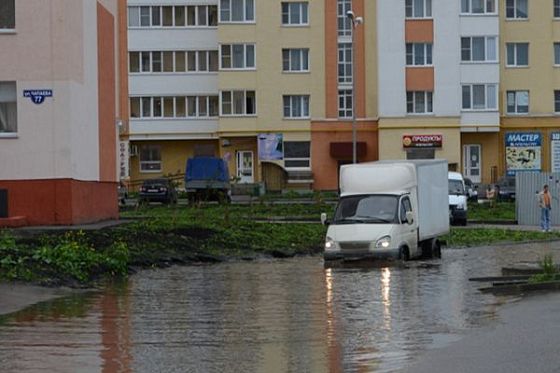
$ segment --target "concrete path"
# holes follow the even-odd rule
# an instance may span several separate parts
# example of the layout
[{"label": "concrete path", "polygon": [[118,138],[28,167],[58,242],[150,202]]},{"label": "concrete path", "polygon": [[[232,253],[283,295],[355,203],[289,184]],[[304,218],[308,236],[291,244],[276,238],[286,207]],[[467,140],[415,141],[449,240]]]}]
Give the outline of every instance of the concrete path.
[{"label": "concrete path", "polygon": [[432,373],[436,372],[473,373],[521,373],[532,372],[537,373],[560,372],[560,294],[556,293],[530,295],[520,301],[503,307],[499,312],[499,320],[486,327],[471,332],[466,337],[443,348],[431,350],[421,356],[403,371],[407,373]]},{"label": "concrete path", "polygon": [[17,283],[0,283],[0,316],[18,311],[36,303],[70,295],[83,290],[78,290],[66,288],[50,288]]}]

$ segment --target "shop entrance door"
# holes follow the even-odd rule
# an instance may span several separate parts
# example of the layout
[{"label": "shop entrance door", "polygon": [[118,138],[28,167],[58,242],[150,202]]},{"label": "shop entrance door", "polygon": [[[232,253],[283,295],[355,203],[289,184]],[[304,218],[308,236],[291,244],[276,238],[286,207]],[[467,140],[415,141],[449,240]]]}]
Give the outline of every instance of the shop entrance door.
[{"label": "shop entrance door", "polygon": [[237,176],[239,179],[239,183],[254,183],[253,170],[253,151],[237,151]]},{"label": "shop entrance door", "polygon": [[481,145],[477,144],[467,144],[463,146],[463,168],[464,176],[471,179],[473,183],[481,183]]}]

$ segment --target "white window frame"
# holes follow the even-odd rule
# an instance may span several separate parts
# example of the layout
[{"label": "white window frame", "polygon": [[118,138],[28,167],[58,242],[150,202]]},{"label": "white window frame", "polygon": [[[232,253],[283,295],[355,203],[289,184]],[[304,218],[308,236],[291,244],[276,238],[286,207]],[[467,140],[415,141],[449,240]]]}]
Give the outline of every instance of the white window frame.
[{"label": "white window frame", "polygon": [[347,17],[347,12],[352,9],[352,4],[351,0],[337,0],[337,28],[338,36],[340,37],[349,36],[350,38],[352,30],[352,23],[348,16]]},{"label": "white window frame", "polygon": [[[161,145],[149,144],[140,145],[139,157],[139,169],[140,173],[160,173],[162,170],[162,162],[161,151],[162,153]],[[143,160],[142,157],[144,153],[144,148],[150,148],[157,149],[157,153],[159,153],[159,160],[149,159],[151,160]],[[148,165],[152,165],[158,167],[153,169],[145,169],[143,167]]]},{"label": "white window frame", "polygon": [[[461,0],[461,15],[476,15],[474,16],[483,15],[498,15],[498,9],[497,5],[496,0]],[[473,4],[482,4],[482,8],[483,8],[482,12],[474,12]]]},{"label": "white window frame", "polygon": [[[529,90],[507,90],[506,93],[506,98],[505,102],[506,108],[506,113],[509,115],[528,115],[530,112],[530,94]],[[527,105],[527,111],[519,111],[519,106],[520,108],[519,102],[521,99],[521,94],[526,94]],[[514,111],[510,111],[509,99],[513,94],[514,102]],[[524,106],[526,105],[521,105]]]},{"label": "white window frame", "polygon": [[[295,2],[281,2],[281,22],[282,26],[286,27],[309,26],[309,5],[307,1]],[[293,15],[292,10],[297,8],[297,15],[300,20],[292,20]],[[285,21],[287,17],[287,22]]]},{"label": "white window frame", "polygon": [[310,95],[283,95],[283,119],[306,119],[310,118]]},{"label": "white window frame", "polygon": [[553,94],[554,104],[554,113],[558,115],[559,113],[560,115],[560,90],[554,90]]},{"label": "white window frame", "polygon": [[[420,67],[429,66],[433,66],[433,43],[406,43],[406,67],[422,66]],[[422,49],[422,59],[421,63],[417,63],[417,60],[419,49]]]},{"label": "white window frame", "polygon": [[[0,81],[0,138],[17,137],[18,129],[18,119],[17,96],[17,81]],[[15,120],[15,124],[11,123]]]},{"label": "white window frame", "polygon": [[[219,53],[219,65],[220,70],[256,70],[257,63],[256,58],[256,45],[253,43],[236,43],[232,44],[220,44]],[[242,46],[243,52],[243,59],[241,67],[233,67],[234,61],[234,48]],[[224,66],[224,49],[229,48],[229,56],[230,66]],[[250,48],[252,51],[253,66],[247,66],[249,53]]]},{"label": "white window frame", "polygon": [[[132,5],[127,7],[128,15],[128,29],[149,28],[162,28],[166,29],[173,28],[217,28],[218,20],[219,13],[217,5],[190,5],[186,6],[180,5],[151,5]],[[163,25],[163,7],[172,7],[172,25]],[[184,18],[185,24],[177,26],[175,22],[176,21],[175,14],[176,8],[180,8],[184,8]],[[188,25],[188,8],[192,8],[195,8],[195,24]],[[149,25],[142,25],[142,8],[149,9]],[[205,22],[201,24],[199,16],[200,8],[205,8]],[[210,18],[212,8],[216,8],[214,13],[216,18],[213,25]],[[154,23],[154,13],[157,9],[159,23]],[[134,18],[136,18],[137,24],[131,24]],[[138,13],[135,15],[131,13]]]},{"label": "white window frame", "polygon": [[[337,48],[337,64],[338,84],[351,84],[353,80],[353,48],[351,42],[346,42],[342,43],[338,43]],[[341,71],[343,72],[341,75]]]},{"label": "white window frame", "polygon": [[353,108],[354,110],[353,100],[352,89],[338,89],[338,118],[344,119],[348,119],[353,117]]},{"label": "white window frame", "polygon": [[[529,17],[528,13],[529,11],[529,0],[506,0],[505,3],[505,16],[506,20],[527,20]],[[527,13],[524,17],[522,14],[520,15],[519,3],[523,2],[527,3],[526,4],[527,9]],[[513,15],[508,15],[508,14],[510,10],[513,11]]]},{"label": "white window frame", "polygon": [[[506,67],[529,67],[529,42],[515,42],[513,43],[506,43]],[[527,46],[527,64],[519,64],[518,58],[519,56],[519,50],[521,46]],[[510,57],[513,57],[513,62],[514,63],[510,64]],[[510,53],[513,53],[513,56],[510,56]]]},{"label": "white window frame", "polygon": [[[218,15],[219,23],[256,23],[256,10],[255,12],[256,4],[256,0],[219,0]],[[242,20],[232,20],[232,3],[238,1],[243,3],[243,15]],[[247,9],[250,2],[252,5],[252,18],[248,18]],[[224,17],[226,13],[229,16]],[[228,7],[224,7],[225,4]]]},{"label": "white window frame", "polygon": [[[173,96],[130,96],[130,109],[132,110],[132,100],[138,100],[138,107],[139,111],[138,116],[133,116],[131,111],[130,116],[131,120],[151,120],[155,119],[160,120],[187,119],[207,119],[218,118],[219,114],[219,110],[215,110],[215,115],[211,115],[211,107],[210,103],[213,98],[217,103],[219,101],[218,95],[208,94],[210,95],[195,95]],[[165,116],[165,99],[173,99],[173,116]],[[193,97],[195,98],[195,115],[189,115],[189,98]],[[184,110],[184,115],[179,116],[177,113],[178,101],[180,100],[184,100],[183,104]],[[150,115],[144,115],[144,104],[147,98],[149,99],[150,111]],[[161,115],[155,117],[156,101],[161,102]],[[205,100],[206,114],[200,115],[199,108],[203,99]]]},{"label": "white window frame", "polygon": [[[433,91],[406,91],[407,109],[407,115],[433,115]],[[421,97],[423,101],[422,105],[424,107],[420,109],[418,103]],[[412,104],[412,110],[409,110],[409,105]]]},{"label": "white window frame", "polygon": [[[462,36],[460,41],[461,53],[461,63],[496,63],[499,61],[498,52],[498,37],[493,35],[491,36]],[[484,42],[484,59],[480,60],[473,60],[473,40],[480,41],[482,38]],[[469,59],[464,59],[463,53],[467,49],[469,54]],[[464,47],[464,41],[468,39],[469,43],[468,49]],[[488,59],[491,51],[494,55],[495,59]]]},{"label": "white window frame", "polygon": [[15,0],[2,0],[0,8],[0,12],[9,11],[8,17],[6,24],[0,24],[0,33],[11,33],[15,32],[16,23],[15,4]]},{"label": "white window frame", "polygon": [[[220,93],[220,115],[226,117],[242,117],[248,116],[252,117],[257,116],[257,102],[256,91],[252,90],[221,90]],[[243,96],[242,113],[236,113],[235,98],[236,94],[238,97],[241,93]],[[253,100],[254,112],[251,113],[247,112],[247,102],[249,93],[252,93]],[[226,112],[224,109],[224,103],[229,102],[231,108],[231,112]],[[225,101],[225,96],[229,95],[229,101]]]},{"label": "white window frame", "polygon": [[[461,99],[462,111],[498,111],[498,84],[494,83],[474,83],[472,84],[462,84]],[[475,94],[482,86],[484,94],[484,107],[475,107],[476,100],[475,99]],[[469,101],[469,106],[465,107],[464,103],[465,89],[468,89]]]},{"label": "white window frame", "polygon": [[[432,0],[405,0],[405,19],[432,19]],[[421,14],[417,14],[418,8],[421,8]]]},{"label": "white window frame", "polygon": [[[306,73],[310,71],[309,64],[309,48],[283,48],[282,51],[282,71],[285,73]],[[298,63],[300,68],[297,69]]]}]

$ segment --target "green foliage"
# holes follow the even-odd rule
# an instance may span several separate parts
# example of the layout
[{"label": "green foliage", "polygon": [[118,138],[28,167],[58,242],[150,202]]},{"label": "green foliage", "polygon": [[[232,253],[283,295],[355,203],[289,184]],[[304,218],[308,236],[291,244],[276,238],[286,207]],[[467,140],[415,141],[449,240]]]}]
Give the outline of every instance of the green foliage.
[{"label": "green foliage", "polygon": [[529,283],[533,284],[552,281],[560,281],[560,274],[551,254],[546,254],[540,262],[541,270],[542,268],[542,273],[534,275],[529,278]]},{"label": "green foliage", "polygon": [[448,247],[469,247],[494,244],[504,242],[523,242],[543,240],[548,240],[552,238],[560,238],[560,233],[554,232],[545,233],[538,231],[524,231],[507,229],[493,228],[451,228],[450,233],[444,237]]},{"label": "green foliage", "polygon": [[493,206],[489,203],[469,203],[468,208],[468,216],[469,220],[478,221],[497,221],[501,220],[512,221],[516,219],[515,212],[515,202],[498,202]]}]

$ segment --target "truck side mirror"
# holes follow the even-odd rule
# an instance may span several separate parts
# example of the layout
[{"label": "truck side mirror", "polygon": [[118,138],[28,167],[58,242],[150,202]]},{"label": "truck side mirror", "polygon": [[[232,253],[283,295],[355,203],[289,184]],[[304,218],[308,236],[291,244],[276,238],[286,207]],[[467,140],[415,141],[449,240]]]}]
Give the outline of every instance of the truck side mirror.
[{"label": "truck side mirror", "polygon": [[327,214],[325,213],[321,213],[320,217],[322,225],[329,225],[329,222],[327,218]]},{"label": "truck side mirror", "polygon": [[407,222],[409,225],[413,223],[414,222],[413,213],[412,211],[407,211],[406,214],[406,218]]}]

